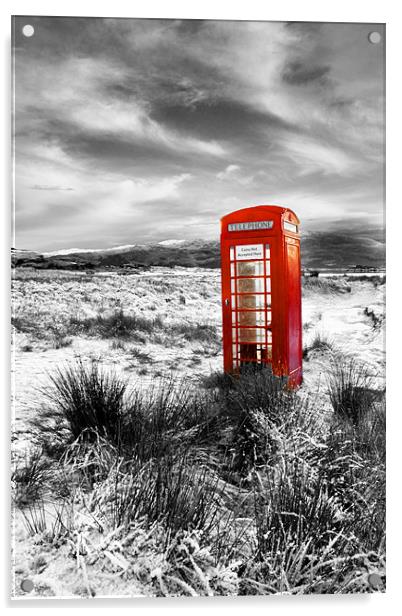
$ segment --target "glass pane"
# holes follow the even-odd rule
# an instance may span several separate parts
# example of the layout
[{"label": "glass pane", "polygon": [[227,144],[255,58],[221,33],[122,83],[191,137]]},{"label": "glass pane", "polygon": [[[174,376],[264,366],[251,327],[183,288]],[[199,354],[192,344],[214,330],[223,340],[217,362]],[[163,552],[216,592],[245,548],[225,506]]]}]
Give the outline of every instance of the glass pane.
[{"label": "glass pane", "polygon": [[270,324],[272,320],[272,313],[271,311],[267,311],[267,323]]},{"label": "glass pane", "polygon": [[234,311],[232,311],[232,324],[235,324],[236,322],[236,312]]},{"label": "glass pane", "polygon": [[236,292],[235,282],[236,282],[235,280],[231,280],[231,292],[232,294]]},{"label": "glass pane", "polygon": [[235,275],[235,268],[234,263],[231,263],[230,268],[231,273],[231,277],[234,277]]},{"label": "glass pane", "polygon": [[267,244],[265,246],[265,253],[266,259],[270,259],[270,246],[271,245]]},{"label": "glass pane", "polygon": [[271,271],[270,268],[270,263],[268,260],[266,263],[266,275],[269,276],[270,276]]},{"label": "glass pane", "polygon": [[234,249],[232,246],[230,249],[230,260],[234,260]]},{"label": "glass pane", "polygon": [[239,325],[250,326],[265,326],[265,313],[261,311],[262,312],[248,312],[238,312]]},{"label": "glass pane", "polygon": [[264,265],[263,261],[250,262],[245,261],[237,263],[237,276],[264,276]]},{"label": "glass pane", "polygon": [[231,304],[232,310],[235,310],[236,308],[236,297],[237,296],[233,295],[231,297]]},{"label": "glass pane", "polygon": [[267,342],[270,344],[272,344],[272,333],[273,332],[269,331],[267,333]]},{"label": "glass pane", "polygon": [[264,295],[247,295],[243,296],[237,296],[237,305],[238,309],[263,309],[265,301]]},{"label": "glass pane", "polygon": [[266,290],[267,292],[271,292],[271,280],[270,278],[266,278]]},{"label": "glass pane", "polygon": [[260,343],[265,341],[265,330],[261,329],[242,329],[238,328],[238,338],[240,342],[260,342]]},{"label": "glass pane", "polygon": [[271,306],[271,296],[270,294],[266,296],[266,304],[267,308],[270,308]]},{"label": "glass pane", "polygon": [[264,279],[245,278],[243,279],[238,279],[237,284],[237,289],[239,293],[253,293],[264,292]]},{"label": "glass pane", "polygon": [[235,358],[237,353],[237,347],[234,343],[234,345],[232,345],[232,350],[233,358]]}]

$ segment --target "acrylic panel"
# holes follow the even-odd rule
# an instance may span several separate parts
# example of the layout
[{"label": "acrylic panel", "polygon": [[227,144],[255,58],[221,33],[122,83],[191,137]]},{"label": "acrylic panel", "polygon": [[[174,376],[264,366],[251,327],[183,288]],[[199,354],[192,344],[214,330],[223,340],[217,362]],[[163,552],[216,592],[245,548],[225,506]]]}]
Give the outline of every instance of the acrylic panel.
[{"label": "acrylic panel", "polygon": [[[172,597],[366,593],[385,592],[385,285],[384,192],[385,24],[13,16],[12,21],[13,240],[12,257],[12,598]],[[298,215],[283,221],[283,234],[300,234],[300,248],[292,238],[280,248],[272,219],[233,219],[228,230],[236,240],[227,249],[227,276],[221,268],[220,219],[229,213],[259,205],[281,205]],[[278,258],[298,263],[301,254],[302,348],[281,326],[287,299],[301,287],[299,270],[278,274]],[[275,374],[279,349],[289,354],[293,366],[303,354],[303,382],[292,390],[284,372]],[[231,369],[224,372],[222,339],[227,335]],[[301,330],[297,308],[288,317]],[[222,310],[231,309],[225,333]],[[221,302],[221,288],[227,288],[227,304]]]}]

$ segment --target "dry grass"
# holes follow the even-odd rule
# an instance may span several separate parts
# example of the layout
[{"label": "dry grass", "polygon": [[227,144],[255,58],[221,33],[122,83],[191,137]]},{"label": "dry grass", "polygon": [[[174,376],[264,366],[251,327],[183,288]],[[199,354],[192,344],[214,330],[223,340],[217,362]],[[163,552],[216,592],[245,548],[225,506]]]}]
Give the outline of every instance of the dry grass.
[{"label": "dry grass", "polygon": [[[72,544],[77,551],[77,537],[85,549],[85,571],[92,595],[98,593],[97,573],[124,574],[125,581],[135,580],[145,593],[158,596],[239,594],[371,592],[367,579],[368,572],[377,571],[384,579],[384,504],[385,426],[383,408],[375,402],[362,410],[367,398],[359,399],[358,423],[350,421],[350,414],[338,410],[328,431],[319,420],[321,410],[294,393],[284,391],[281,383],[266,371],[248,371],[238,379],[214,375],[203,388],[195,388],[185,381],[159,380],[148,390],[132,389],[111,373],[107,378],[98,366],[78,366],[54,374],[50,398],[57,413],[62,413],[68,425],[63,449],[54,455],[53,489],[58,480],[69,484],[69,496],[53,506],[53,516],[49,519],[43,493],[37,492],[37,506],[22,507],[29,532],[52,545]],[[32,467],[33,485],[42,476]],[[337,383],[337,392],[342,390],[345,379]],[[82,525],[83,511],[90,522]]]},{"label": "dry grass", "polygon": [[337,294],[350,293],[352,289],[350,285],[344,279],[340,278],[317,278],[312,277],[308,278],[304,278],[302,282],[302,288],[303,292],[315,292],[323,294],[331,294],[329,295]]},{"label": "dry grass", "polygon": [[[372,384],[338,369],[342,362],[329,369],[328,386],[333,393],[333,412],[329,412],[327,391],[310,394],[288,392],[268,372],[246,372],[238,379],[217,372],[202,380],[201,371],[220,343],[218,322],[220,315],[219,285],[203,281],[196,293],[191,278],[172,282],[162,276],[144,281],[133,276],[100,278],[86,274],[43,272],[15,280],[15,323],[33,342],[44,339],[53,346],[52,324],[68,339],[76,335],[87,338],[94,348],[112,349],[115,363],[132,358],[137,370],[147,371],[147,378],[129,382],[98,363],[79,363],[52,373],[47,389],[47,401],[33,422],[38,443],[14,473],[15,505],[20,509],[28,535],[24,549],[47,552],[55,564],[52,576],[68,579],[74,568],[74,582],[67,590],[85,596],[131,592],[155,596],[336,593],[374,592],[367,580],[369,572],[380,573],[379,591],[385,590],[385,414],[383,400]],[[324,285],[313,282],[304,291],[312,296],[312,323],[319,312],[324,329],[328,303],[348,300],[347,285],[336,280]],[[167,364],[180,371],[193,361],[204,362],[197,380],[154,378],[166,374]],[[314,350],[322,351],[320,370],[334,357],[331,340],[323,335],[314,337],[307,352],[312,361]],[[161,346],[170,351],[160,363]],[[308,362],[306,372],[314,369],[314,361]]]}]

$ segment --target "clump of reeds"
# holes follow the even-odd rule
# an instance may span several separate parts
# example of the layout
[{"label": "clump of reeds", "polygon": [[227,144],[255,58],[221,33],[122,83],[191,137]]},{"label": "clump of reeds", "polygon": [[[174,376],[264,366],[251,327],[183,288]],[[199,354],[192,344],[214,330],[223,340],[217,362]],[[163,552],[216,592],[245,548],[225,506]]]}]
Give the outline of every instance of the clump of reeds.
[{"label": "clump of reeds", "polygon": [[321,353],[330,352],[334,350],[334,342],[326,335],[322,333],[317,332],[309,344],[305,345],[303,349],[303,359],[308,360],[311,353],[315,351]]},{"label": "clump of reeds", "polygon": [[72,365],[68,365],[63,369],[57,369],[54,373],[49,375],[50,385],[43,392],[47,400],[53,407],[55,412],[64,416],[74,440],[83,435],[92,440],[96,434],[110,438],[113,442],[117,442],[121,426],[124,409],[127,384],[115,374],[103,371],[97,362],[92,362],[89,366],[80,361]]},{"label": "clump of reeds", "polygon": [[337,415],[350,420],[353,424],[357,424],[364,415],[370,410],[373,400],[373,380],[367,368],[353,358],[337,358],[332,365],[331,371],[328,377],[328,391],[330,400],[334,411]]}]

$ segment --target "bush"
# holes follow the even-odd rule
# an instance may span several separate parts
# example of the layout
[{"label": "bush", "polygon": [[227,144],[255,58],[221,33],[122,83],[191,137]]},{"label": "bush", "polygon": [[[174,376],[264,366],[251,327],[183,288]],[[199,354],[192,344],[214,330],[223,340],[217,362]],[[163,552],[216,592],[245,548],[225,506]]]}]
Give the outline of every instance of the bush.
[{"label": "bush", "polygon": [[189,382],[184,379],[176,381],[172,378],[163,378],[152,382],[150,386],[144,393],[139,387],[132,391],[128,400],[122,424],[123,437],[122,443],[129,454],[134,454],[143,460],[162,457],[168,453],[180,456],[192,446],[200,446],[208,440],[212,440],[218,436],[214,431],[221,420],[218,415],[218,409],[213,406],[207,394],[194,391]]},{"label": "bush", "polygon": [[382,550],[385,538],[385,495],[386,479],[385,475],[386,431],[384,398],[374,402],[357,424],[335,418],[327,440],[328,446],[319,463],[327,480],[328,492],[334,496],[342,507],[344,518],[344,522],[363,545],[365,550]]},{"label": "bush", "polygon": [[[121,309],[107,316],[100,314],[95,317],[88,318],[82,320],[73,318],[70,322],[73,329],[76,333],[83,333],[92,336],[99,336],[102,338],[113,338],[120,339],[135,338],[142,333],[150,334],[154,331],[163,327],[163,323],[161,318],[149,319],[135,315],[128,315]],[[138,340],[142,340],[141,334]]]},{"label": "bush", "polygon": [[317,332],[311,342],[303,348],[303,359],[308,360],[309,358],[309,354],[313,351],[321,352],[325,352],[332,351],[334,345],[332,340],[331,340],[325,335]]},{"label": "bush", "polygon": [[[46,419],[62,417],[66,420],[72,439],[82,439],[96,442],[99,437],[105,439],[127,457],[134,455],[145,461],[155,457],[163,457],[169,450],[179,456],[196,442],[200,445],[213,435],[213,431],[219,423],[216,409],[208,399],[208,393],[194,392],[186,380],[176,382],[171,378],[154,380],[145,392],[139,387],[129,390],[126,382],[112,372],[105,373],[96,361],[87,366],[80,361],[74,365],[56,370],[55,374],[49,375],[51,387],[42,391],[52,407],[42,412],[35,422],[47,436]],[[58,434],[62,435],[62,430],[58,427]]]},{"label": "bush", "polygon": [[209,375],[201,378],[201,384],[204,388],[209,389],[217,389],[222,391],[226,391],[235,387],[236,382],[236,378],[231,374],[219,371],[215,371]]},{"label": "bush", "polygon": [[340,279],[330,278],[314,278],[302,278],[302,287],[303,291],[314,291],[319,292],[325,294],[336,294],[351,293],[351,286],[347,284],[344,280]]},{"label": "bush", "polygon": [[156,458],[145,463],[137,457],[133,457],[129,464],[119,461],[112,467],[108,478],[102,484],[102,488],[97,493],[96,505],[110,521],[111,527],[116,528],[122,525],[129,527],[133,521],[146,518],[149,524],[157,521],[172,531],[201,529],[208,535],[221,516],[223,507],[224,483],[220,480],[218,475],[192,455],[187,454],[179,457],[166,455],[162,459]]},{"label": "bush", "polygon": [[190,342],[194,341],[210,343],[216,343],[218,339],[216,327],[206,324],[179,323],[181,324],[173,324],[168,327],[172,335],[180,335]]},{"label": "bush", "polygon": [[57,368],[56,373],[49,375],[51,387],[43,390],[45,397],[53,406],[54,410],[64,416],[74,439],[83,435],[90,440],[94,439],[96,435],[105,436],[115,442],[119,442],[121,431],[121,423],[124,410],[124,398],[127,384],[113,373],[108,374],[102,370],[97,362],[92,362],[90,366],[84,365],[81,360],[74,365],[68,366],[63,370]]},{"label": "bush", "polygon": [[18,507],[22,507],[30,505],[38,500],[42,495],[48,481],[50,469],[52,462],[46,456],[42,448],[36,447],[26,454],[25,460],[20,460],[15,463],[11,478],[13,486],[13,502]]},{"label": "bush", "polygon": [[370,307],[365,307],[364,312],[363,310],[364,315],[368,317],[370,319],[373,330],[377,330],[380,329],[384,321],[385,317],[385,315],[380,313],[380,314],[376,313],[375,310],[368,308]]},{"label": "bush", "polygon": [[357,425],[360,421],[371,409],[375,392],[372,388],[372,378],[365,367],[352,358],[348,359],[340,360],[333,366],[328,378],[328,391],[330,399],[334,412],[339,416]]},{"label": "bush", "polygon": [[273,429],[286,420],[298,404],[298,400],[294,392],[285,390],[284,381],[280,378],[273,376],[269,369],[256,369],[252,367],[245,368],[238,379],[234,379],[231,388],[223,389],[221,402],[222,412],[229,417],[232,427],[232,436],[229,448],[233,451],[233,464],[235,469],[246,475],[256,466],[263,464],[272,454],[275,450],[275,444],[272,438]]}]

